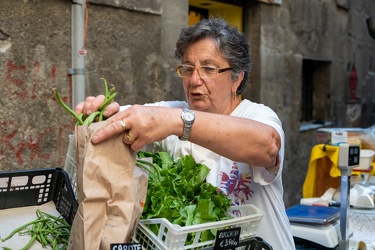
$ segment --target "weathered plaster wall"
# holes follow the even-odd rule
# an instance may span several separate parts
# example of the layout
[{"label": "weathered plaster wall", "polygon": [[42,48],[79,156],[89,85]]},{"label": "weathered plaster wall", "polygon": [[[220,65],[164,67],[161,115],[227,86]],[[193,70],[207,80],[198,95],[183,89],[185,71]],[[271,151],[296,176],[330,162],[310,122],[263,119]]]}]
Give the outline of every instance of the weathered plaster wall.
[{"label": "weathered plaster wall", "polygon": [[[69,89],[69,83],[66,72],[70,62],[70,5],[65,1],[0,1],[0,27],[3,37],[0,41],[0,80],[1,84],[0,99],[0,115],[1,119],[0,134],[0,169],[20,169],[51,166],[62,162],[63,152],[63,136],[70,132],[71,119],[63,113],[55,103],[51,89],[53,85],[57,85],[67,94]],[[67,101],[70,95],[64,95]]]},{"label": "weathered plaster wall", "polygon": [[[70,115],[57,104],[54,98],[52,87],[58,87],[66,103],[71,104],[71,78],[67,74],[67,70],[72,67],[71,54],[71,1],[57,0],[35,0],[21,1],[3,0],[0,4],[0,80],[1,84],[0,99],[0,170],[22,169],[63,166],[68,145],[68,136],[73,130],[73,121]],[[179,80],[174,73],[174,44],[179,31],[187,22],[187,1],[166,0],[162,1],[120,1],[94,0],[89,2],[85,50],[88,52],[85,57],[86,65],[86,95],[95,95],[103,93],[103,84],[99,79],[103,77],[117,88],[119,94],[116,100],[121,103],[141,103],[172,99],[183,98]]]}]

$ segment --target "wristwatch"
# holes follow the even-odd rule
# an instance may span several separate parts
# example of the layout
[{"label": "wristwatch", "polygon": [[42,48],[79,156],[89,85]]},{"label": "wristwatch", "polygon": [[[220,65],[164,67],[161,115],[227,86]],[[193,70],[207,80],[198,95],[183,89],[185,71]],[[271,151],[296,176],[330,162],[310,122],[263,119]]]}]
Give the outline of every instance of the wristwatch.
[{"label": "wristwatch", "polygon": [[183,133],[181,137],[178,138],[183,141],[189,140],[188,139],[190,135],[191,129],[195,119],[195,115],[191,110],[187,108],[183,108],[183,110],[181,116],[182,120],[184,124],[183,131]]}]

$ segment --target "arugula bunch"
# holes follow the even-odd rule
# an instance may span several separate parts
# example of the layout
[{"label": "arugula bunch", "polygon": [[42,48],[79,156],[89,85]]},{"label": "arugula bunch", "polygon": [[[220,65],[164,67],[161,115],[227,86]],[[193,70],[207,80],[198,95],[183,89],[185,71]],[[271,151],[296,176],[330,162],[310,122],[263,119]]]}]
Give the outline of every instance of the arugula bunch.
[{"label": "arugula bunch", "polygon": [[[173,224],[177,224],[181,226],[186,226],[218,221],[228,219],[225,214],[230,206],[231,202],[227,197],[211,184],[206,182],[206,178],[210,170],[205,164],[196,163],[192,155],[187,155],[175,161],[170,156],[167,152],[160,152],[154,153],[141,151],[137,153],[137,165],[145,169],[149,172],[148,190],[145,204],[141,219],[165,218]],[[216,231],[211,231],[202,232],[200,240],[205,241],[215,239]],[[150,228],[156,235],[159,229],[158,225],[153,224]],[[193,234],[188,237],[186,244],[188,245],[192,243],[194,235]],[[152,158],[152,164],[151,162],[143,158]]]}]

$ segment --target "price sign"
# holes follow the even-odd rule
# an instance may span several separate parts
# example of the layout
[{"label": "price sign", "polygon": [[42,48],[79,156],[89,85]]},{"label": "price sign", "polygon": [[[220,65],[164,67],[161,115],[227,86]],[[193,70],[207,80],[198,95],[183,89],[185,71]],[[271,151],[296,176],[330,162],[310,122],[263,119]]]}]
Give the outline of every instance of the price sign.
[{"label": "price sign", "polygon": [[142,250],[142,248],[141,244],[137,243],[127,243],[129,244],[124,243],[121,243],[117,244],[110,244],[110,250]]},{"label": "price sign", "polygon": [[239,241],[241,229],[241,227],[236,227],[234,228],[218,230],[215,242],[214,250],[234,249],[239,246]]}]

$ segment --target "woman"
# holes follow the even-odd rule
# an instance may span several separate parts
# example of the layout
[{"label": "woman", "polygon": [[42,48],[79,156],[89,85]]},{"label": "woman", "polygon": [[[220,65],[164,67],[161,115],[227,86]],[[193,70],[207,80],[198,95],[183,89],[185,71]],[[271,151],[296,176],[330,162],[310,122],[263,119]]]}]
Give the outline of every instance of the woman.
[{"label": "woman", "polygon": [[[268,107],[240,98],[244,92],[251,66],[248,41],[244,35],[221,19],[205,19],[193,26],[183,29],[176,44],[175,56],[182,62],[175,71],[181,78],[187,101],[160,102],[151,104],[120,107],[118,103],[113,103],[107,107],[106,112],[109,121],[108,126],[94,135],[92,143],[99,143],[118,133],[124,133],[123,141],[136,151],[141,149],[166,150],[176,159],[190,153],[197,162],[203,163],[211,169],[207,181],[216,186],[231,199],[233,205],[252,204],[264,211],[265,215],[261,221],[257,233],[275,249],[286,250],[295,248],[282,198],[283,190],[281,176],[284,153],[284,134],[281,123],[276,114]],[[75,110],[78,114],[88,115],[97,109],[104,100],[104,95],[96,97],[89,97],[82,103],[78,104]]]}]

